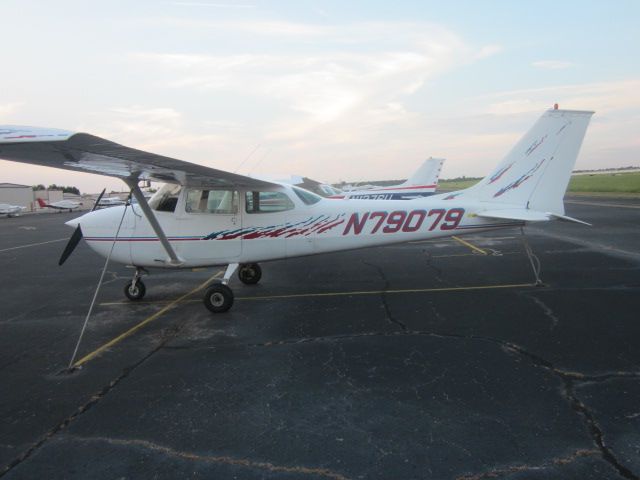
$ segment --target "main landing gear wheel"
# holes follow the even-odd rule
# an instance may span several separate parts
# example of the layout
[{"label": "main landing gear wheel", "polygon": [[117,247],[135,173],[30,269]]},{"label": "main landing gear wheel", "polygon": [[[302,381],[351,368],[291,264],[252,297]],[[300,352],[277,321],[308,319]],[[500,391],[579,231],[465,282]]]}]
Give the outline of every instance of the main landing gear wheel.
[{"label": "main landing gear wheel", "polygon": [[228,311],[234,303],[234,296],[232,290],[226,285],[219,283],[211,286],[206,290],[203,301],[207,309],[214,313],[220,313]]},{"label": "main landing gear wheel", "polygon": [[134,301],[142,299],[145,295],[146,291],[146,288],[142,280],[138,279],[135,283],[129,282],[125,283],[124,292],[125,296],[130,300]]},{"label": "main landing gear wheel", "polygon": [[252,263],[250,264],[244,264],[239,267],[238,272],[238,276],[241,281],[245,284],[249,285],[256,284],[260,281],[262,273],[261,268],[257,263]]}]

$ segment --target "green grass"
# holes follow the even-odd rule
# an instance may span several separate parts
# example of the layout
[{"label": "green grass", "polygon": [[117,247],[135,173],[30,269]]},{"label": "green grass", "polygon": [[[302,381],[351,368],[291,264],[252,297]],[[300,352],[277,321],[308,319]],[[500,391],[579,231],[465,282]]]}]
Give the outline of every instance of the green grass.
[{"label": "green grass", "polygon": [[640,172],[632,172],[630,173],[613,173],[589,175],[573,175],[570,181],[568,191],[571,192],[595,192],[618,193],[640,193]]},{"label": "green grass", "polygon": [[[568,188],[568,192],[573,193],[605,193],[628,194],[640,194],[640,172],[632,172],[630,173],[616,173],[576,175],[572,176]],[[468,178],[464,179],[441,180],[438,186],[438,190],[447,191],[453,191],[467,188],[478,182],[481,178]]]},{"label": "green grass", "polygon": [[467,178],[463,179],[443,180],[439,181],[437,190],[448,191],[454,191],[464,189],[470,187],[478,182],[482,178]]}]

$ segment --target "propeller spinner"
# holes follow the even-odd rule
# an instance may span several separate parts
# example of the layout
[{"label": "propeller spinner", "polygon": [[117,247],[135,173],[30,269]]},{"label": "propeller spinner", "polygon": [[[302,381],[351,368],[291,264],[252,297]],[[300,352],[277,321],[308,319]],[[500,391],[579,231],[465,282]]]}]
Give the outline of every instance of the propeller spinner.
[{"label": "propeller spinner", "polygon": [[[60,267],[68,258],[75,249],[79,243],[83,236],[83,235],[79,222],[70,239],[64,249],[58,263]],[[95,211],[99,203],[106,191],[106,187],[98,197],[91,211]]]}]

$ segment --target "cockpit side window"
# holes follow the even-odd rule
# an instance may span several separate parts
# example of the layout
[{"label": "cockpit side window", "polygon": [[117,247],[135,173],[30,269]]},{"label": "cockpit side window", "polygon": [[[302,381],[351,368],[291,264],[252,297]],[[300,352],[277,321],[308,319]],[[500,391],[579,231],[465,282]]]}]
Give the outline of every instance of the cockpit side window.
[{"label": "cockpit side window", "polygon": [[247,191],[245,197],[247,213],[268,213],[292,210],[295,206],[291,199],[286,194],[281,192],[261,191]]},{"label": "cockpit side window", "polygon": [[185,212],[190,213],[229,214],[237,214],[238,210],[238,192],[230,190],[215,190],[189,189],[186,195]]},{"label": "cockpit side window", "polygon": [[182,186],[178,184],[165,184],[152,196],[148,203],[152,210],[164,212],[174,212],[176,207]]}]

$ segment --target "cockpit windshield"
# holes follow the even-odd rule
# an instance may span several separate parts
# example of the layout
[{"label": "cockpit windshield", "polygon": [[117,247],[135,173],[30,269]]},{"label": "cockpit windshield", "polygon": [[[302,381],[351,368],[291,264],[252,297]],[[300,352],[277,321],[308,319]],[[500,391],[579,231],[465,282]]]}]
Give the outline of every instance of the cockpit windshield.
[{"label": "cockpit windshield", "polygon": [[304,189],[296,187],[292,187],[293,190],[300,199],[307,205],[311,205],[316,203],[320,201],[322,197],[316,194]]}]

